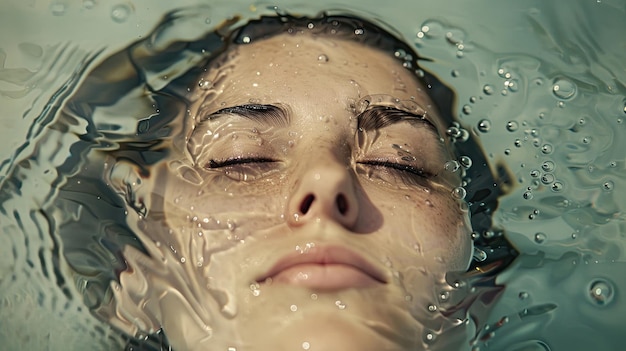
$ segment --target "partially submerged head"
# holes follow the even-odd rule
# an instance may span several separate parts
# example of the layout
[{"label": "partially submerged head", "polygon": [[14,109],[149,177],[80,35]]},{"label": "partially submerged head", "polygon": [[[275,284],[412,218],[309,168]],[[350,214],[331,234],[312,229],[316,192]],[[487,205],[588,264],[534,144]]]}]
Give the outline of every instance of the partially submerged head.
[{"label": "partially submerged head", "polygon": [[450,121],[443,120],[431,97],[430,88],[416,72],[417,54],[392,35],[366,21],[345,17],[302,18],[282,17],[254,21],[234,32],[231,45],[209,62],[192,90],[185,131],[172,154],[155,171],[154,186],[141,195],[149,199],[149,214],[132,224],[150,257],[132,248],[124,252],[129,269],[120,276],[121,286],[116,286],[117,315],[111,320],[126,331],[148,333],[162,327],[176,350],[200,350],[231,346],[238,350],[327,349],[420,350],[425,329],[444,329],[446,324],[427,307],[437,305],[448,272],[467,270],[472,254],[472,241],[467,206],[458,195],[461,169],[445,132]]}]

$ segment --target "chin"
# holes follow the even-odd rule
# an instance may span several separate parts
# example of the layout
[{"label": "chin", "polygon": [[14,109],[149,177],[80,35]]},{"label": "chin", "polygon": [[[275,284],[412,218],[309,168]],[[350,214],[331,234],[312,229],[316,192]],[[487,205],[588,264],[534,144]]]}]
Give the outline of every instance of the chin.
[{"label": "chin", "polygon": [[350,290],[331,293],[316,293],[311,290],[284,286],[266,290],[259,296],[246,302],[237,318],[233,319],[232,327],[238,331],[236,351],[302,350],[383,351],[418,351],[422,349],[421,335],[423,329],[420,323],[412,317],[402,301],[393,301],[384,289],[374,289],[370,291]]}]

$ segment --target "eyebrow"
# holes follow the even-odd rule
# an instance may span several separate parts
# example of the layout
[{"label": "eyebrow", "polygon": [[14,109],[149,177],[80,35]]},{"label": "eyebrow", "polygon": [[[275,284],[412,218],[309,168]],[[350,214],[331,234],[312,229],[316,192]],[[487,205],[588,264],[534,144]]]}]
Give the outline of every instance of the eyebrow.
[{"label": "eyebrow", "polygon": [[290,113],[284,106],[276,104],[245,104],[221,109],[202,118],[201,122],[218,118],[224,115],[233,115],[245,118],[254,121],[268,124],[271,126],[287,126],[290,122]]},{"label": "eyebrow", "polygon": [[417,122],[426,126],[430,129],[437,135],[440,135],[436,127],[430,120],[426,118],[425,114],[419,114],[413,113],[388,106],[375,106],[365,110],[357,116],[358,122],[357,126],[359,130],[370,131],[379,129],[404,121]]}]

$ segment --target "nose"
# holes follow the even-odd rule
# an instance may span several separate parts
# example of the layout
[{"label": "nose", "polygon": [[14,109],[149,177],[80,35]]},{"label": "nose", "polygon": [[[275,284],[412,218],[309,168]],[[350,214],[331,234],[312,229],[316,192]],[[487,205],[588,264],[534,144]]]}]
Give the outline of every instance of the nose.
[{"label": "nose", "polygon": [[288,222],[293,226],[303,225],[308,222],[323,219],[333,220],[345,228],[350,230],[355,228],[359,213],[359,204],[356,193],[355,182],[351,171],[346,167],[338,163],[331,162],[307,169],[302,172],[298,183],[288,200],[287,209]]}]

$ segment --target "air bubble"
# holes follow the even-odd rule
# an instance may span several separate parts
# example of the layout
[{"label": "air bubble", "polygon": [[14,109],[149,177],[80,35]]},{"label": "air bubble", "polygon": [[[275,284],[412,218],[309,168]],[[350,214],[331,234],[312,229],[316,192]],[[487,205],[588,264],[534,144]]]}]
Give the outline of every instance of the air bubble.
[{"label": "air bubble", "polygon": [[519,81],[516,79],[509,79],[504,82],[504,84],[507,89],[512,92],[517,92],[519,89]]},{"label": "air bubble", "polygon": [[453,189],[452,194],[453,197],[460,200],[464,199],[467,194],[465,189],[462,187],[457,187]]},{"label": "air bubble", "polygon": [[129,6],[125,4],[118,4],[113,7],[111,11],[111,17],[114,22],[118,23],[122,23],[126,21],[130,15],[131,14],[131,10]]},{"label": "air bubble", "polygon": [[436,338],[434,333],[430,331],[426,330],[424,333],[423,337],[423,341],[426,343],[430,343],[434,342],[435,338]]},{"label": "air bubble", "polygon": [[611,282],[603,279],[599,279],[592,282],[589,287],[589,295],[591,302],[599,306],[605,306],[609,304],[613,301],[614,295],[614,288]]},{"label": "air bubble", "polygon": [[546,173],[541,176],[541,182],[544,184],[550,184],[554,182],[555,178],[553,174],[549,173]]},{"label": "air bubble", "polygon": [[562,191],[564,186],[562,182],[556,181],[551,185],[551,190],[555,192],[559,192]]},{"label": "air bubble", "polygon": [[451,72],[451,76],[454,77],[458,77],[459,75],[459,71],[457,70],[452,70]]},{"label": "air bubble", "polygon": [[553,161],[546,161],[542,163],[541,168],[546,172],[550,172],[554,170],[555,169],[555,165]]},{"label": "air bubble", "polygon": [[541,150],[543,154],[551,154],[553,151],[553,146],[550,144],[544,144],[543,146],[542,144]]},{"label": "air bubble", "polygon": [[472,166],[472,159],[468,156],[461,156],[459,160],[459,162],[463,168],[468,169]]},{"label": "air bubble", "polygon": [[490,130],[491,126],[491,121],[487,119],[483,119],[479,121],[477,127],[478,125],[478,130],[484,133],[488,132]]},{"label": "air bubble", "polygon": [[509,121],[508,123],[507,121],[506,127],[507,131],[512,132],[514,132],[518,130],[519,126],[518,122],[514,121]]},{"label": "air bubble", "polygon": [[90,9],[94,8],[96,4],[95,0],[84,0],[83,3],[83,7],[86,9]]},{"label": "air bubble", "polygon": [[562,99],[569,99],[573,97],[576,93],[577,88],[575,84],[569,80],[562,78],[558,78],[554,83],[552,89],[553,92],[556,97]]},{"label": "air bubble", "polygon": [[309,350],[310,348],[310,343],[305,341],[305,342],[302,343],[302,349],[305,350]]},{"label": "air bubble", "polygon": [[491,95],[493,94],[495,89],[494,88],[492,85],[486,84],[483,88],[483,92],[487,95]]},{"label": "air bubble", "polygon": [[334,302],[336,303],[335,304],[340,310],[344,310],[346,307],[346,306],[342,301],[338,300]]},{"label": "air bubble", "polygon": [[460,164],[458,161],[452,160],[445,163],[444,168],[446,170],[453,173],[458,171],[460,168]]},{"label": "air bubble", "polygon": [[325,63],[329,61],[329,60],[328,56],[324,54],[320,54],[318,57],[318,61],[322,63]]},{"label": "air bubble", "polygon": [[614,182],[610,180],[605,182],[604,182],[602,186],[603,190],[610,192],[611,191],[614,189]]},{"label": "air bubble", "polygon": [[462,108],[462,113],[466,115],[470,115],[472,111],[472,109],[470,105],[464,105]]},{"label": "air bubble", "polygon": [[533,195],[531,191],[527,191],[523,193],[523,198],[527,200],[529,200],[533,198]]},{"label": "air bubble", "polygon": [[534,237],[534,241],[539,244],[542,244],[547,238],[545,234],[540,232],[537,232]]},{"label": "air bubble", "polygon": [[436,312],[437,310],[437,306],[432,304],[429,304],[427,308],[429,312]]}]

